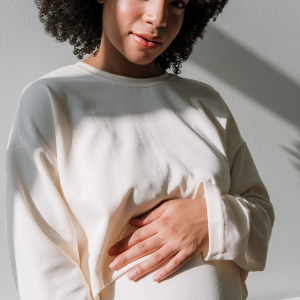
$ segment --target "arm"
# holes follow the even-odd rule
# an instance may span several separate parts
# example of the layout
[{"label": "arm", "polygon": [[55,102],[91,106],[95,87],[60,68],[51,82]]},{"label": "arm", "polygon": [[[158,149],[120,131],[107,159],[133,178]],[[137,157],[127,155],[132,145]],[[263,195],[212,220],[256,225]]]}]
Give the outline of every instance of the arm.
[{"label": "arm", "polygon": [[[55,125],[44,123],[52,119],[51,114],[51,106],[47,103],[45,90],[35,87],[24,93],[21,98],[18,109],[6,156],[6,199],[7,239],[12,271],[17,289],[21,300],[69,300],[92,300],[89,287],[83,276],[80,267],[80,260],[75,230],[68,210],[68,206],[60,184],[56,153],[52,143],[54,134],[51,130]],[[35,106],[28,106],[29,102]]]},{"label": "arm", "polygon": [[262,271],[265,267],[269,242],[273,225],[275,219],[273,207],[270,201],[268,193],[258,173],[255,165],[246,143],[241,137],[236,123],[228,107],[226,106],[230,115],[229,122],[227,129],[227,155],[230,168],[231,183],[228,194],[222,195],[218,187],[211,183],[206,183],[206,190],[207,206],[209,225],[209,246],[203,253],[206,261],[213,260],[233,260],[242,270],[243,276],[247,276],[248,271]]}]

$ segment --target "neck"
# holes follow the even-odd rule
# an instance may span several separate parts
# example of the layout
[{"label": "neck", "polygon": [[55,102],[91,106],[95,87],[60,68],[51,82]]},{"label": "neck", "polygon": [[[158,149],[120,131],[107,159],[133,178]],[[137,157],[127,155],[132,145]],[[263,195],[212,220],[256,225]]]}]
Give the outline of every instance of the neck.
[{"label": "neck", "polygon": [[105,38],[102,38],[100,45],[96,52],[83,61],[88,64],[103,71],[122,76],[130,77],[135,78],[149,78],[158,76],[164,74],[165,72],[161,70],[156,66],[154,61],[148,64],[144,65],[138,65],[133,63],[129,61],[108,42],[107,42]]}]

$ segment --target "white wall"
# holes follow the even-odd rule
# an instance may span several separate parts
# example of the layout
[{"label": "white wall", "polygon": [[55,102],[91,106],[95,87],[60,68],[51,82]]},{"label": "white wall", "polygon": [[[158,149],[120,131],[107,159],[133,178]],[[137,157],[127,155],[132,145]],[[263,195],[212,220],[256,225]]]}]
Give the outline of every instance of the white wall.
[{"label": "white wall", "polygon": [[[263,272],[250,273],[247,282],[249,293],[249,300],[279,300],[300,297],[300,235],[296,230],[300,228],[300,111],[300,17],[300,0],[281,1],[277,0],[231,0],[215,22],[210,22],[204,39],[198,42],[190,59],[184,63],[181,76],[187,77],[206,82],[216,88],[227,102],[235,117],[241,132],[249,147],[261,176],[268,190],[275,209],[276,217],[271,240],[266,268]],[[13,281],[6,243],[5,206],[5,187],[4,174],[6,146],[20,94],[23,88],[30,82],[55,69],[78,61],[72,52],[74,47],[66,43],[62,44],[45,35],[38,19],[37,12],[32,0],[17,1],[1,0],[0,35],[1,81],[0,116],[0,153],[1,186],[0,191],[0,299],[18,300],[18,296]]]}]

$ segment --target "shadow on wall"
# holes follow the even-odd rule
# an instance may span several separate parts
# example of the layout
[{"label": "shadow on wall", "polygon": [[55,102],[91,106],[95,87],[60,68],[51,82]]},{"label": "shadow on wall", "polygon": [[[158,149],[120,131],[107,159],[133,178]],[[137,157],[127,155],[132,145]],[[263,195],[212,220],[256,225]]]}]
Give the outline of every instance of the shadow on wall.
[{"label": "shadow on wall", "polygon": [[[294,147],[289,148],[283,145],[280,147],[283,149],[292,156],[292,160],[291,161],[294,166],[299,172],[300,174],[300,131],[298,134],[298,140],[292,144],[295,144],[293,145]],[[300,180],[300,175],[299,178]],[[298,299],[300,300],[300,298]]]},{"label": "shadow on wall", "polygon": [[[207,32],[204,36],[203,43],[199,40],[190,58],[191,62],[192,61],[234,87],[236,89],[247,95],[289,122],[294,125],[300,128],[300,119],[299,115],[300,107],[300,85],[280,72],[276,69],[240,44],[226,36],[213,26],[207,26]],[[286,55],[282,52],[282,56]]]},{"label": "shadow on wall", "polygon": [[[208,25],[203,44],[200,40],[195,47],[190,59],[192,61],[237,89],[282,118],[283,118],[292,125],[300,128],[300,84],[289,78],[253,53],[252,53],[243,46],[222,33],[214,27]],[[292,164],[300,173],[300,143],[299,138],[295,138],[294,147],[279,146],[292,156]],[[286,55],[282,52],[282,56]]]}]

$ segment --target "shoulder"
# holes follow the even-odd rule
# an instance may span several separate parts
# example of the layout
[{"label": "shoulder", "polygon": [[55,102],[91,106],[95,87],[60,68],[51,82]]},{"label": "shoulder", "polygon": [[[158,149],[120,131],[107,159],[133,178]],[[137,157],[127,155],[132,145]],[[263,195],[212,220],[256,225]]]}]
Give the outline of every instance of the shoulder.
[{"label": "shoulder", "polygon": [[188,102],[186,107],[192,107],[198,110],[198,111],[203,117],[205,114],[205,119],[214,125],[218,131],[222,138],[225,143],[226,141],[228,128],[230,121],[231,115],[228,107],[225,101],[219,92],[212,86],[204,82],[197,80],[181,77],[177,77],[173,84],[181,95],[181,98]]},{"label": "shoulder", "polygon": [[222,118],[226,119],[229,117],[228,108],[224,100],[220,94],[215,88],[208,84],[204,82],[198,80],[181,77],[174,77],[173,84],[183,96],[189,103],[194,106],[198,106],[203,108],[213,115],[218,118]]},{"label": "shoulder", "polygon": [[244,142],[236,121],[228,105],[219,92],[215,88],[208,84],[197,80],[180,77],[176,77],[173,84],[174,88],[183,96],[180,97],[188,101],[188,106],[191,106],[197,109],[208,118],[205,119],[213,124],[218,131],[227,148],[227,153],[233,151],[236,147]]},{"label": "shoulder", "polygon": [[8,149],[20,145],[25,145],[33,147],[40,147],[45,148],[51,152],[55,152],[56,145],[55,142],[55,122],[53,114],[53,101],[55,101],[55,95],[59,94],[62,95],[62,91],[68,90],[64,86],[73,80],[72,78],[76,77],[76,68],[72,68],[72,64],[58,69],[48,73],[25,86],[21,93],[17,108],[13,125],[8,143]]}]

